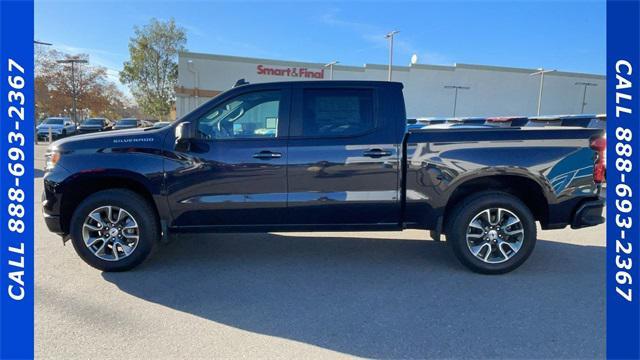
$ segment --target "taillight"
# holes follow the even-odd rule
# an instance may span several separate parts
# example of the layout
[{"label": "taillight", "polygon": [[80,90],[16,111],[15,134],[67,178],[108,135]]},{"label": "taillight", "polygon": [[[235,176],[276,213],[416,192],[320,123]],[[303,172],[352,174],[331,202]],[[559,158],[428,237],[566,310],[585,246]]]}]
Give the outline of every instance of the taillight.
[{"label": "taillight", "polygon": [[590,148],[596,152],[594,160],[593,174],[594,182],[599,184],[605,182],[606,178],[606,163],[605,159],[606,143],[606,138],[602,137],[592,138],[590,141]]}]

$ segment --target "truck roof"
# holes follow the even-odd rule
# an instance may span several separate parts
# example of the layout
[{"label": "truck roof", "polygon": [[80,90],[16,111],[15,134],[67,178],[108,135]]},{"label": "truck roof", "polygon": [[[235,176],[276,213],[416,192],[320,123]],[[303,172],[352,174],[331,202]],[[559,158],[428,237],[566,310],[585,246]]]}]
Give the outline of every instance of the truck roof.
[{"label": "truck roof", "polygon": [[398,86],[403,87],[403,84],[400,82],[391,81],[373,80],[286,80],[282,81],[263,82],[257,83],[249,83],[237,86],[236,88],[240,88],[246,86],[275,85],[289,84],[314,85],[324,84],[328,85],[351,86]]}]

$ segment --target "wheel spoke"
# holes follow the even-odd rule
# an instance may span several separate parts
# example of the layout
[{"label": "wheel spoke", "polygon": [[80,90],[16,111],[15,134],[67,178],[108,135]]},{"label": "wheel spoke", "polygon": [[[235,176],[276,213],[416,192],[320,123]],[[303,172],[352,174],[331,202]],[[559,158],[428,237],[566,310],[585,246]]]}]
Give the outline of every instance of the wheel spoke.
[{"label": "wheel spoke", "polygon": [[505,245],[507,246],[515,253],[520,249],[521,245],[521,243],[511,243],[506,241],[502,241],[504,242],[501,242],[500,246]]},{"label": "wheel spoke", "polygon": [[92,219],[96,221],[96,222],[100,224],[105,225],[105,224],[102,218],[99,213],[93,212],[88,216]]},{"label": "wheel spoke", "polygon": [[487,261],[492,251],[491,252],[492,248],[489,244],[489,248],[486,252],[484,257],[483,258],[484,261]]},{"label": "wheel spoke", "polygon": [[112,242],[112,252],[115,260],[117,261],[119,259],[117,247],[117,243],[115,242],[116,241]]},{"label": "wheel spoke", "polygon": [[503,243],[502,243],[498,245],[498,248],[500,252],[504,258],[505,259],[509,259],[509,255],[507,255],[507,254],[504,250],[502,246]]},{"label": "wheel spoke", "polygon": [[483,248],[488,247],[487,253],[490,253],[491,247],[488,243],[482,243],[482,244],[475,246],[471,247],[471,250],[474,256],[479,256],[479,255],[482,251]]},{"label": "wheel spoke", "polygon": [[470,227],[482,230],[484,231],[484,227],[482,225],[481,221],[478,219],[477,219],[473,221],[469,224]]},{"label": "wheel spoke", "polygon": [[85,240],[85,244],[89,247],[93,246],[97,241],[104,240],[98,237],[92,237]]},{"label": "wheel spoke", "polygon": [[522,229],[516,229],[514,230],[505,230],[504,232],[506,235],[511,236],[522,233],[525,231]]},{"label": "wheel spoke", "polygon": [[133,250],[133,248],[127,244],[124,243],[120,241],[117,241],[117,244],[120,245],[121,248],[125,256],[128,256]]},{"label": "wheel spoke", "polygon": [[108,241],[107,240],[103,240],[102,244],[100,246],[97,250],[93,253],[99,256],[99,255],[104,254],[104,251],[106,247]]},{"label": "wheel spoke", "polygon": [[84,226],[85,227],[92,231],[98,231],[101,229],[97,227],[89,224],[87,223],[85,223]]},{"label": "wheel spoke", "polygon": [[471,233],[469,233],[468,232],[467,237],[474,238],[480,238],[484,236],[484,233],[475,234]]},{"label": "wheel spoke", "polygon": [[124,211],[123,209],[119,209],[117,219],[115,221],[116,225],[118,223],[126,216]]},{"label": "wheel spoke", "polygon": [[507,228],[516,224],[520,223],[520,220],[518,218],[514,217],[510,217],[506,224],[504,224],[504,227]]},{"label": "wheel spoke", "polygon": [[112,206],[108,206],[107,209],[107,217],[109,222],[112,222],[112,213],[113,211]]},{"label": "wheel spoke", "polygon": [[486,217],[487,218],[487,222],[488,224],[492,224],[491,221],[491,209],[488,209],[483,212],[483,213]]}]

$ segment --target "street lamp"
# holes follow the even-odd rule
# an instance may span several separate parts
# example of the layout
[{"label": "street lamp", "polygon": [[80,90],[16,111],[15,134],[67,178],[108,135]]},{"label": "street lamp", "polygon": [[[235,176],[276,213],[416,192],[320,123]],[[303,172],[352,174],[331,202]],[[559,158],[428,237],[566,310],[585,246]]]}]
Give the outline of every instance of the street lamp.
[{"label": "street lamp", "polygon": [[547,73],[554,72],[557,70],[544,70],[543,68],[539,68],[536,72],[530,74],[530,76],[538,75],[539,73],[540,77],[540,81],[539,92],[537,107],[537,113],[538,117],[540,115],[541,105],[541,101],[543,92],[544,80],[544,74]]},{"label": "street lamp", "polygon": [[392,81],[392,74],[393,54],[393,43],[394,35],[400,32],[398,30],[394,30],[385,35],[385,38],[389,39],[389,55],[388,76],[388,81]]},{"label": "street lamp", "polygon": [[71,64],[71,69],[72,91],[72,115],[74,123],[77,127],[76,107],[76,103],[77,97],[75,79],[75,63],[88,63],[88,61],[83,59],[75,58],[68,58],[70,59],[58,60],[57,63],[66,64]]},{"label": "street lamp", "polygon": [[456,115],[457,104],[458,90],[468,90],[471,88],[467,86],[449,85],[447,85],[443,87],[446,89],[454,89],[455,91],[454,100],[453,113],[453,117],[457,116]]},{"label": "street lamp", "polygon": [[581,110],[581,114],[583,114],[586,103],[586,91],[588,86],[596,86],[599,84],[588,82],[576,82],[575,85],[580,85],[584,86],[582,101]]},{"label": "street lamp", "polygon": [[330,80],[333,80],[333,66],[339,63],[339,61],[333,61],[329,63],[328,63],[323,66],[325,68],[329,67],[330,71]]}]

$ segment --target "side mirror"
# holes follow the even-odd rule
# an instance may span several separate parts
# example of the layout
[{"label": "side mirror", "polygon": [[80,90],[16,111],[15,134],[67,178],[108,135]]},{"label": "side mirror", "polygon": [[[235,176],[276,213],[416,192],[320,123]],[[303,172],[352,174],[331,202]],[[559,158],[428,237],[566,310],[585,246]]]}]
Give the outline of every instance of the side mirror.
[{"label": "side mirror", "polygon": [[195,138],[195,132],[193,127],[190,122],[182,122],[176,127],[175,132],[175,149],[179,151],[188,151],[190,148],[191,140]]}]

